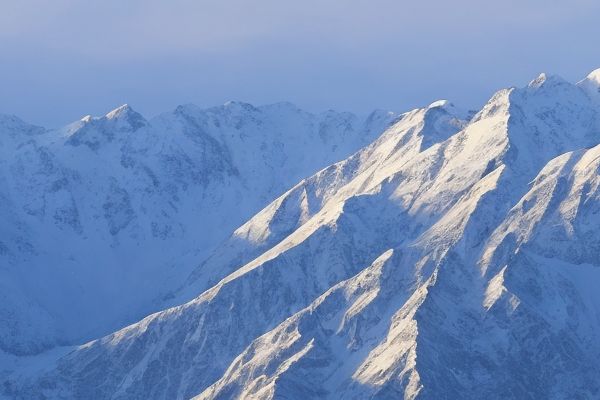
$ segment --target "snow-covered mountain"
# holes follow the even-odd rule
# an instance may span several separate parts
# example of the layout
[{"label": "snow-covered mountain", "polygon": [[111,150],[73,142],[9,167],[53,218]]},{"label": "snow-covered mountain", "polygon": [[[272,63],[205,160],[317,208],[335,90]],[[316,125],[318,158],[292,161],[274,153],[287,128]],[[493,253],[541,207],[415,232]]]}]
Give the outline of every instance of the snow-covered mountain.
[{"label": "snow-covered mountain", "polygon": [[[576,85],[543,73],[526,87],[500,90],[475,114],[462,112],[446,100],[401,115],[382,135],[349,157],[302,180],[241,225],[206,257],[197,257],[188,279],[162,299],[176,305],[90,343],[14,360],[13,371],[4,374],[2,392],[7,398],[189,399],[272,398],[303,399],[397,399],[596,399],[600,392],[600,297],[596,289],[600,276],[600,76],[598,69]],[[97,132],[84,140],[102,143]],[[42,134],[32,128],[30,135]]]},{"label": "snow-covered mountain", "polygon": [[315,116],[286,103],[255,107],[246,103],[232,102],[205,110],[186,104],[148,121],[126,104],[100,118],[86,117],[61,129],[48,130],[27,124],[14,117],[0,116],[0,191],[2,224],[0,230],[0,350],[14,354],[34,354],[58,344],[76,344],[102,336],[163,308],[164,296],[181,286],[192,269],[238,226],[300,179],[333,162],[341,160],[376,138],[394,118],[392,113],[376,112],[363,119],[348,113],[326,112]]}]

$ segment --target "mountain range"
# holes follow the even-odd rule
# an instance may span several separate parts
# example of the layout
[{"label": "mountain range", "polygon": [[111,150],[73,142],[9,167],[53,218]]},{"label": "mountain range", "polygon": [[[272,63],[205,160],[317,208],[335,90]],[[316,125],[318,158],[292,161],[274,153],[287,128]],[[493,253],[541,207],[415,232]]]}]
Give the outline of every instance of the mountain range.
[{"label": "mountain range", "polygon": [[0,236],[0,350],[0,394],[8,399],[323,399],[595,399],[600,395],[600,296],[596,289],[600,271],[600,69],[575,84],[544,73],[522,88],[501,89],[479,111],[467,112],[445,100],[402,114],[378,111],[365,118],[335,111],[312,115],[286,103],[257,107],[237,102],[206,110],[187,105],[148,121],[125,105],[100,118],[89,117],[54,131],[32,126],[12,117],[0,118],[0,196],[3,202]]}]

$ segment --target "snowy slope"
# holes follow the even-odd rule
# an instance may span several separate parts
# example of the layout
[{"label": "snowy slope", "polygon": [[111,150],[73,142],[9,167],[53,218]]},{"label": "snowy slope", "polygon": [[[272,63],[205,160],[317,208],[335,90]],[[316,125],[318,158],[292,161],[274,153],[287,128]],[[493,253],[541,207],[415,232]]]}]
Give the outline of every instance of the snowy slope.
[{"label": "snowy slope", "polygon": [[232,102],[205,110],[191,105],[182,106],[148,121],[126,104],[99,118],[88,116],[63,128],[51,130],[30,126],[14,117],[0,117],[0,197],[3,203],[0,233],[0,350],[15,354],[32,354],[58,344],[73,344],[101,336],[162,308],[163,297],[181,285],[192,268],[237,227],[297,181],[328,164],[342,159],[374,139],[394,117],[392,113],[376,112],[365,119],[346,113],[327,112],[315,115],[285,103],[256,107],[243,103]]},{"label": "snowy slope", "polygon": [[598,70],[576,85],[542,74],[526,87],[500,90],[474,115],[468,115],[445,101],[401,115],[378,139],[343,161],[334,164],[301,181],[239,227],[207,259],[196,266],[186,283],[170,295],[172,303],[194,297],[189,302],[154,314],[137,323],[50,359],[32,373],[27,367],[5,375],[3,387],[5,397],[140,399],[320,398],[493,399],[591,399],[600,397],[600,299],[595,284],[600,278],[600,175],[600,107],[596,97]]}]

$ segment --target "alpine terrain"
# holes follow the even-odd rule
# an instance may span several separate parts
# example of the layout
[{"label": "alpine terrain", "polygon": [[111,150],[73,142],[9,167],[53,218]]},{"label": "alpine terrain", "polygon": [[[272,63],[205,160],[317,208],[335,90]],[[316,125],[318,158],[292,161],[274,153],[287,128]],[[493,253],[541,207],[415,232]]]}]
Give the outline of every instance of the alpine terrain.
[{"label": "alpine terrain", "polygon": [[102,336],[165,307],[165,296],[182,285],[193,268],[237,227],[301,178],[349,155],[374,139],[394,117],[390,113],[376,112],[364,120],[348,113],[326,112],[315,116],[286,103],[255,107],[245,103],[231,102],[222,106],[204,110],[192,105],[182,106],[148,121],[126,104],[99,118],[88,116],[63,128],[49,130],[29,125],[12,116],[0,116],[0,191],[2,224],[0,232],[0,351],[20,355],[36,354],[58,345],[76,344]]},{"label": "alpine terrain", "polygon": [[88,117],[59,130],[44,130],[8,116],[0,120],[0,195],[2,199],[0,238],[0,395],[8,399],[586,399],[600,399],[600,130],[600,69],[576,84],[543,73],[525,87],[499,90],[478,112],[465,112],[446,100],[399,115],[379,111],[364,119],[342,113],[307,114],[286,103],[257,108],[236,102],[205,111],[188,105],[148,121],[126,106],[99,118]]}]

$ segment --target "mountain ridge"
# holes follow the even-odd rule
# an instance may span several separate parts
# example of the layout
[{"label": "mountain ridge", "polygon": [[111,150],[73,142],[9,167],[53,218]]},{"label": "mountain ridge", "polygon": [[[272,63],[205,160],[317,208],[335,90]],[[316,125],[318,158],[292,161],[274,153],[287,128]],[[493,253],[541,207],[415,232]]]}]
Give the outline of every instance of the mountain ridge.
[{"label": "mountain ridge", "polygon": [[[208,111],[194,107],[185,115],[176,110],[149,121],[125,104],[99,117],[87,117],[56,130],[34,127],[14,117],[3,117],[1,145],[0,173],[4,182],[0,194],[7,205],[7,230],[2,234],[4,291],[6,295],[0,314],[7,323],[0,337],[0,348],[22,354],[39,352],[51,346],[77,343],[109,332],[161,308],[161,294],[184,278],[194,259],[203,257],[232,230],[296,180],[346,156],[378,132],[393,116],[381,113],[369,120],[344,113],[328,113],[321,117],[291,107],[268,107],[254,115],[223,106]],[[322,147],[321,153],[304,154],[307,146]],[[116,304],[111,309],[105,306],[116,299],[130,305],[124,308]]]},{"label": "mountain ridge", "polygon": [[592,288],[599,276],[600,233],[597,228],[600,205],[600,108],[588,86],[542,75],[525,88],[501,89],[473,117],[440,103],[402,114],[376,140],[344,159],[299,182],[243,224],[192,272],[186,284],[171,294],[173,303],[188,302],[148,316],[140,322],[74,349],[32,376],[7,375],[4,386],[7,396],[41,393],[49,398],[195,398],[401,398],[412,399],[465,398],[595,398],[600,392],[600,381],[594,372],[599,360],[600,300]]}]

